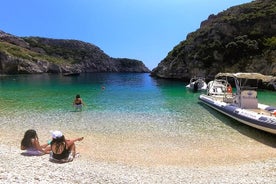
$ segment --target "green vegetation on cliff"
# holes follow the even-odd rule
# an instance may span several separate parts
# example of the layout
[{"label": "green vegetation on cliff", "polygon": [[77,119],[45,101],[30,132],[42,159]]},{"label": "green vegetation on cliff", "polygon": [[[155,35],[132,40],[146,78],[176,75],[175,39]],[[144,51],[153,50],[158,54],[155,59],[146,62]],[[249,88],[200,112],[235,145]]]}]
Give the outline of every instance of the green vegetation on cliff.
[{"label": "green vegetation on cliff", "polygon": [[[59,40],[35,37],[24,37],[23,39],[29,44],[31,48],[39,49],[38,52],[40,51],[41,52],[45,55],[51,56],[57,58],[57,60],[62,61],[66,61],[66,62],[71,64],[78,63],[84,60],[85,58],[94,54],[99,50],[98,48],[83,42],[74,40]],[[101,50],[99,54],[102,54]]]},{"label": "green vegetation on cliff", "polygon": [[106,54],[99,48],[92,44],[76,40],[55,39],[35,37],[19,37],[0,31],[0,74],[34,73],[53,73],[76,72],[151,72],[143,63],[143,62],[132,59],[119,59],[112,58]]},{"label": "green vegetation on cliff", "polygon": [[9,42],[0,42],[0,51],[6,53],[4,54],[10,55],[15,57],[32,61],[37,61],[39,60],[44,61],[48,61],[52,63],[59,64],[64,64],[68,62],[62,58],[52,57],[49,55],[45,54],[41,54],[16,45],[8,43]]},{"label": "green vegetation on cliff", "polygon": [[185,80],[189,80],[192,76],[197,75],[203,76],[207,78],[213,78],[218,72],[260,72],[269,75],[276,75],[276,17],[276,1],[272,0],[258,0],[249,3],[233,7],[216,15],[210,15],[208,19],[202,22],[200,28],[187,36],[187,39],[179,43],[173,50],[168,53],[167,57],[162,60],[157,67],[153,71],[151,75],[166,78],[176,78]]}]

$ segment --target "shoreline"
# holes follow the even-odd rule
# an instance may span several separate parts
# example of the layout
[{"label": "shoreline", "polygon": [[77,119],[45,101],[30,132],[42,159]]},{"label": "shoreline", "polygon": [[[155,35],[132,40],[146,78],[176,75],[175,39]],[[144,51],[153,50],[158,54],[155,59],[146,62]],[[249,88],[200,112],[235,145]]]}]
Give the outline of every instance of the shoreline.
[{"label": "shoreline", "polygon": [[[109,75],[103,75],[92,80],[84,77],[81,81],[61,80],[55,76],[38,78],[31,76],[16,80],[8,79],[3,82],[2,98],[0,114],[0,183],[118,183],[122,184],[143,183],[260,183],[276,183],[276,171],[275,167],[276,159],[276,136],[260,131],[237,122],[205,107],[198,103],[198,94],[190,94],[182,83],[164,83],[160,81],[153,81],[146,76],[135,77],[127,75],[130,80],[124,81],[125,77]],[[49,162],[49,154],[38,157],[29,157],[21,155],[20,145],[24,132],[29,129],[36,129],[41,144],[47,143],[51,138],[50,130],[60,130],[69,139],[84,137],[84,141],[76,142],[77,151],[81,155],[72,162],[63,164]],[[79,92],[88,106],[81,113],[72,111],[72,96]],[[276,99],[274,93],[262,91],[258,97],[262,102],[274,103]],[[99,87],[103,82],[107,90],[101,91]]]},{"label": "shoreline", "polygon": [[[242,134],[236,134],[226,137],[210,137],[205,135],[201,137],[194,135],[191,137],[175,136],[164,136],[163,134],[155,133],[151,134],[147,133],[137,133],[132,132],[119,134],[106,134],[91,132],[78,133],[71,130],[63,131],[66,138],[71,138],[84,137],[84,141],[76,142],[76,150],[81,156],[82,160],[92,160],[96,162],[111,163],[117,163],[130,166],[153,167],[163,166],[190,167],[214,167],[224,165],[229,165],[237,163],[243,164],[263,160],[276,159],[275,144],[275,135],[267,134],[260,134],[260,138],[253,139]],[[21,153],[25,151],[20,150],[20,142],[23,136],[24,131],[19,129],[15,130],[9,129],[1,129],[0,141],[0,145],[6,145],[16,150]],[[47,143],[50,138],[48,131],[44,132],[38,131],[39,139],[41,144]],[[23,135],[18,135],[19,131]],[[14,136],[16,133],[18,136]]]},{"label": "shoreline", "polygon": [[134,166],[118,163],[99,162],[87,159],[81,156],[77,158],[75,158],[73,162],[62,164],[53,163],[48,160],[49,155],[37,156],[20,156],[21,150],[13,146],[9,146],[1,144],[0,147],[0,154],[1,158],[0,165],[0,183],[78,183],[247,183],[276,183],[276,167],[275,169],[276,158],[255,161],[247,163],[239,163],[205,166],[167,166],[163,165],[157,166]]}]

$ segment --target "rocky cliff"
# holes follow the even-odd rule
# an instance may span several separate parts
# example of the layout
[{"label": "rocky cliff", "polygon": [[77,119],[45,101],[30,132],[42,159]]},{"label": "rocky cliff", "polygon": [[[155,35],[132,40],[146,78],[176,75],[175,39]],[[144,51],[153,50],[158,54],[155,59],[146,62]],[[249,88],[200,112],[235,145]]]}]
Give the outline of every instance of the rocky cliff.
[{"label": "rocky cliff", "polygon": [[202,22],[200,28],[194,32],[188,34],[187,38],[174,47],[152,72],[151,75],[157,77],[179,79],[188,81],[193,76],[202,76],[211,79],[219,72],[258,72],[267,75],[276,75],[276,0],[255,0],[257,1],[233,7],[216,15],[210,15],[208,19]]},{"label": "rocky cliff", "polygon": [[151,72],[141,61],[123,58],[113,58],[104,53],[100,48],[92,44],[75,40],[51,39],[47,38],[31,37],[19,37],[0,31],[0,73],[5,74],[37,73],[57,73],[80,72]]}]

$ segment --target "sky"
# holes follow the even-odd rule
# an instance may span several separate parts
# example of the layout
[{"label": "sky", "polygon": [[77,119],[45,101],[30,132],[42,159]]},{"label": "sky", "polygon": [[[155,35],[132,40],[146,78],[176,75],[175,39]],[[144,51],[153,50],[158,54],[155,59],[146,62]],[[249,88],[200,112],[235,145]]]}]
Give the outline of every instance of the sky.
[{"label": "sky", "polygon": [[0,30],[18,36],[35,36],[60,39],[70,39],[79,40],[93,44],[97,46],[111,57],[118,58],[127,58],[140,60],[150,69],[155,68],[177,44],[186,39],[187,34],[197,30],[200,26],[201,22],[207,19],[209,15],[218,13],[231,7],[245,3],[251,2],[251,0],[151,0],[1,0],[0,17]]}]

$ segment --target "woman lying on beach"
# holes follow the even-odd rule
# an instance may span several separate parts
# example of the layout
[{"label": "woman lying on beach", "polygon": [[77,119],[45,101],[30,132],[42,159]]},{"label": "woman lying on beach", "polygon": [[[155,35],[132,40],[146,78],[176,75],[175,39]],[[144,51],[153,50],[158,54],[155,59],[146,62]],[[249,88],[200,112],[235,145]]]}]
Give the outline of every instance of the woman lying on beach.
[{"label": "woman lying on beach", "polygon": [[52,134],[51,149],[50,157],[50,161],[63,163],[64,162],[68,162],[73,161],[76,155],[76,149],[75,142],[78,141],[82,141],[83,139],[83,137],[70,140],[65,139],[64,135],[59,131],[53,131]]},{"label": "woman lying on beach", "polygon": [[30,129],[26,131],[23,138],[21,142],[21,150],[25,150],[27,151],[21,154],[25,155],[32,156],[37,156],[50,153],[51,148],[50,147],[48,144],[40,145],[38,137],[36,131],[32,129]]}]

